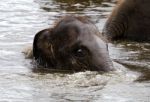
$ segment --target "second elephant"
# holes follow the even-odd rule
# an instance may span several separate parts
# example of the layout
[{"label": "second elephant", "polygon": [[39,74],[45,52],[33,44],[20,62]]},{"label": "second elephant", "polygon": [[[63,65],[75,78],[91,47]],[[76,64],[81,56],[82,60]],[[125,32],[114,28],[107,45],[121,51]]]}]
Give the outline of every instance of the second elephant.
[{"label": "second elephant", "polygon": [[103,31],[103,35],[104,35],[108,38],[106,39],[112,40],[125,39],[134,41],[138,41],[142,42],[143,41],[150,42],[150,0],[119,0],[119,2],[118,4],[113,11],[107,21]]}]

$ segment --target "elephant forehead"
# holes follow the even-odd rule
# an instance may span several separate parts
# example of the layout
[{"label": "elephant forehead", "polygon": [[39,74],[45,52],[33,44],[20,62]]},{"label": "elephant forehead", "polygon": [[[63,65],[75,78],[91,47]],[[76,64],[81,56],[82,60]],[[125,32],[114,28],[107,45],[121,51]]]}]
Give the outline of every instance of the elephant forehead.
[{"label": "elephant forehead", "polygon": [[81,35],[79,38],[79,40],[83,46],[85,46],[89,48],[89,50],[93,51],[94,49],[96,51],[104,49],[104,50],[107,49],[107,44],[98,36],[94,34],[95,35]]}]

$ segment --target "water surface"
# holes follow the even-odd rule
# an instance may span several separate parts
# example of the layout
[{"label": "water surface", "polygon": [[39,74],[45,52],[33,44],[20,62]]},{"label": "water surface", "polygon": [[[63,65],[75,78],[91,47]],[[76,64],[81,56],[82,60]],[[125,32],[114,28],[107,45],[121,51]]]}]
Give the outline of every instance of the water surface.
[{"label": "water surface", "polygon": [[114,65],[117,71],[103,74],[96,72],[90,72],[90,71],[74,73],[61,73],[56,72],[54,73],[34,72],[31,70],[33,67],[30,59],[25,59],[23,54],[21,53],[24,48],[32,43],[34,35],[39,31],[46,28],[53,26],[54,21],[58,19],[63,16],[71,14],[77,15],[88,16],[92,19],[101,31],[103,27],[106,20],[112,9],[115,5],[115,1],[111,0],[33,0],[0,0],[0,66],[0,102],[149,102],[150,98],[150,56],[150,43],[123,42],[117,42],[109,45],[110,55],[114,61]]}]

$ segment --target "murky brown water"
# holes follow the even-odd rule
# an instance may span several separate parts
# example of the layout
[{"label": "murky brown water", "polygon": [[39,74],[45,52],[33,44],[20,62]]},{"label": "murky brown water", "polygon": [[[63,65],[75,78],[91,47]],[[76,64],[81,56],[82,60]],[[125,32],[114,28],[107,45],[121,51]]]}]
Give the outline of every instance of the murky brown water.
[{"label": "murky brown water", "polygon": [[115,5],[115,1],[105,0],[33,0],[0,0],[0,102],[82,102],[146,102],[150,102],[150,43],[122,42],[118,42],[113,44],[109,44],[109,47],[111,58],[115,61],[114,64],[117,70],[117,71],[109,73],[101,74],[97,72],[80,72],[72,74],[60,73],[46,73],[40,72],[36,73],[31,70],[33,64],[30,64],[31,60],[25,59],[23,54],[21,52],[23,48],[27,45],[32,43],[35,33],[42,29],[47,27],[51,27],[54,21],[60,17],[68,14],[85,15],[90,16],[97,26],[102,30],[107,17],[110,13]]}]

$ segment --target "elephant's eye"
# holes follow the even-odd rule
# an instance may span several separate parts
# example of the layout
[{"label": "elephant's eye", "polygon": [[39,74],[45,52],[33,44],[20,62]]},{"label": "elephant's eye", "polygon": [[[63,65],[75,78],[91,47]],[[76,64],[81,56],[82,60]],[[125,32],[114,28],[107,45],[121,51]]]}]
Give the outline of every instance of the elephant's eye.
[{"label": "elephant's eye", "polygon": [[83,47],[78,47],[80,48],[75,48],[77,49],[73,50],[73,53],[75,57],[80,57],[80,58],[84,57],[88,55],[88,51],[87,48]]}]

